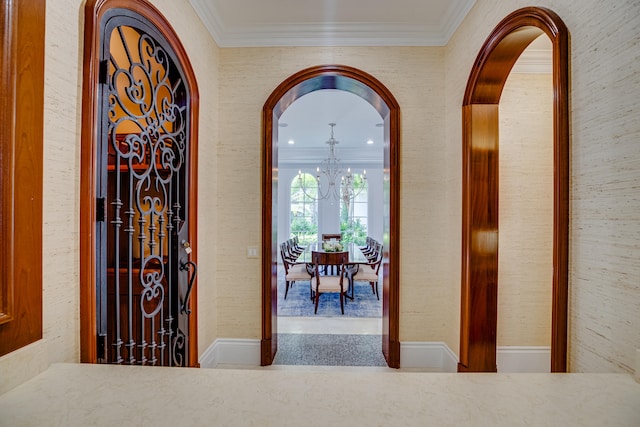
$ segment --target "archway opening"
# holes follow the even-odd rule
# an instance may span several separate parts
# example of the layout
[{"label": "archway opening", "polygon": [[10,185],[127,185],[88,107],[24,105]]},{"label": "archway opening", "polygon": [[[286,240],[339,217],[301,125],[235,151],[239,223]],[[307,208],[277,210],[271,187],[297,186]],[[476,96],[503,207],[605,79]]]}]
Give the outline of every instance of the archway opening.
[{"label": "archway opening", "polygon": [[553,260],[551,358],[551,372],[566,372],[567,333],[569,188],[568,38],[568,32],[562,20],[552,11],[542,8],[529,7],[515,11],[498,24],[483,45],[470,74],[463,103],[463,181],[461,322],[459,372],[496,372],[496,343],[498,267],[498,194],[499,103],[503,88],[514,64],[529,44],[544,32],[551,39],[553,55],[553,161],[554,165],[553,188]]},{"label": "archway opening", "polygon": [[263,133],[262,150],[263,154],[262,203],[263,208],[262,239],[262,320],[261,365],[271,365],[277,350],[277,218],[274,214],[277,210],[278,178],[278,121],[283,112],[296,100],[306,94],[320,89],[336,89],[356,94],[371,104],[379,113],[384,124],[384,167],[385,173],[383,225],[383,241],[385,249],[382,290],[383,306],[382,335],[382,350],[388,365],[392,367],[399,367],[400,360],[398,291],[399,223],[399,171],[398,162],[400,109],[396,100],[384,85],[372,76],[360,70],[346,66],[333,65],[308,68],[293,75],[280,84],[268,98],[263,108]]}]

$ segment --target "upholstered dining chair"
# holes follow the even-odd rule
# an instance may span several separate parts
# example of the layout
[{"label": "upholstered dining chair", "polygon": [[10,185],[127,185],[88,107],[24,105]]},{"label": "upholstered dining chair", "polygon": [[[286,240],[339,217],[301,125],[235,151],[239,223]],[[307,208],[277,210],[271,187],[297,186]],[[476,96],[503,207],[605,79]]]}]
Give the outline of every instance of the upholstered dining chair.
[{"label": "upholstered dining chair", "polygon": [[382,245],[379,243],[375,259],[370,259],[370,262],[366,264],[357,264],[350,270],[351,276],[350,282],[353,287],[352,296],[355,289],[355,282],[367,282],[372,286],[372,291],[376,296],[379,301],[379,293],[378,289],[379,273],[380,266],[382,262],[383,256]]},{"label": "upholstered dining chair", "polygon": [[373,262],[377,259],[378,259],[379,255],[382,250],[382,244],[376,241],[374,241],[372,249],[366,253],[364,251],[363,253],[365,256],[369,261],[369,262]]},{"label": "upholstered dining chair", "polygon": [[287,248],[285,243],[282,243],[280,252],[285,271],[285,294],[284,299],[286,300],[289,288],[297,281],[310,281],[311,278],[311,274],[308,269],[306,263],[300,263],[292,261],[290,257],[286,256],[285,252]]},{"label": "upholstered dining chair", "polygon": [[293,246],[296,250],[297,251],[301,253],[302,252],[306,249],[306,246],[304,246],[300,245],[299,240],[299,236],[297,235],[292,238]]},{"label": "upholstered dining chair", "polygon": [[324,233],[326,234],[322,234],[322,241],[336,240],[340,241],[342,238],[342,234],[340,233]]},{"label": "upholstered dining chair", "polygon": [[285,243],[286,246],[288,251],[291,255],[292,257],[297,258],[304,250],[304,249],[297,247],[294,242],[294,239],[288,239]]},{"label": "upholstered dining chair", "polygon": [[364,247],[360,247],[360,249],[365,256],[368,256],[372,254],[375,250],[378,243],[376,240],[370,237],[367,237],[366,241],[366,245]]},{"label": "upholstered dining chair", "polygon": [[[349,282],[345,280],[346,272],[346,266],[348,263],[348,252],[320,252],[312,251],[312,262],[314,273],[311,279],[311,287],[315,301],[315,309],[314,313],[317,314],[319,299],[321,294],[326,293],[339,293],[341,311],[344,315],[344,307],[346,300],[346,294]],[[338,275],[321,275],[320,270],[322,266],[337,266]]]}]

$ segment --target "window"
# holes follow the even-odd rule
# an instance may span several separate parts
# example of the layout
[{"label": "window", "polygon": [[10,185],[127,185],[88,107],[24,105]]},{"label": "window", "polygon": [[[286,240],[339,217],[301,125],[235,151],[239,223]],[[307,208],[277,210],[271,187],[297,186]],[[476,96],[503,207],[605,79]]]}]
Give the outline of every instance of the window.
[{"label": "window", "polygon": [[352,199],[346,198],[340,201],[340,221],[342,237],[343,242],[353,242],[359,245],[365,245],[368,232],[368,190],[367,181],[359,174],[353,174],[354,184],[354,191],[355,197]]},{"label": "window", "polygon": [[[290,213],[290,231],[291,237],[297,236],[301,244],[307,244],[317,240],[318,226],[317,182],[315,177],[309,174],[305,173],[292,179],[291,186]],[[304,191],[301,185],[301,181],[304,185]]]}]

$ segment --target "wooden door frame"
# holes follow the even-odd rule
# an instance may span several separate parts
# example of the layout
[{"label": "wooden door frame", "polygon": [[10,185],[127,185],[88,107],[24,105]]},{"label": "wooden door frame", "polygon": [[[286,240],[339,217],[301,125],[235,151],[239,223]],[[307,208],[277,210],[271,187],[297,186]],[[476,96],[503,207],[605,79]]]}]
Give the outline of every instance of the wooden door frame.
[{"label": "wooden door frame", "polygon": [[[190,99],[190,155],[188,176],[189,182],[189,240],[192,251],[192,260],[197,261],[197,154],[199,102],[198,87],[191,64],[184,48],[173,28],[158,9],[145,0],[89,0],[85,6],[84,51],[83,64],[83,81],[80,194],[80,339],[81,345],[80,358],[82,362],[97,363],[96,262],[96,175],[98,171],[97,157],[99,109],[99,87],[101,28],[100,23],[106,12],[115,8],[129,10],[143,17],[162,34],[172,48],[183,70]],[[198,366],[197,319],[197,286],[194,284],[190,299],[190,303],[193,313],[189,323],[189,355],[188,366]]]},{"label": "wooden door frame", "polygon": [[4,1],[0,4],[1,33],[0,42],[0,94],[0,172],[1,176],[0,195],[0,357],[41,339],[43,334],[43,275],[43,138],[45,47],[45,37],[43,29],[45,25],[46,0]]},{"label": "wooden door frame", "polygon": [[389,90],[373,76],[355,68],[342,65],[326,65],[307,68],[289,77],[275,89],[264,104],[262,117],[262,319],[261,362],[263,366],[271,364],[277,350],[277,329],[274,320],[277,315],[277,265],[277,238],[274,234],[273,215],[275,203],[273,186],[277,184],[277,159],[274,146],[277,141],[277,120],[290,104],[307,93],[321,89],[337,89],[347,91],[360,96],[372,105],[384,117],[385,129],[385,140],[389,145],[384,167],[389,173],[389,241],[385,242],[386,262],[383,266],[383,314],[382,349],[389,366],[397,369],[400,365],[399,315],[399,272],[400,212],[399,175],[400,113],[399,105]]},{"label": "wooden door frame", "polygon": [[568,260],[569,216],[569,33],[563,21],[551,10],[535,7],[527,7],[513,12],[500,22],[486,40],[478,55],[469,77],[463,102],[463,131],[462,272],[460,352],[458,370],[462,372],[493,372],[497,370],[496,362],[498,261],[498,105],[503,88],[514,64],[526,48],[535,38],[544,33],[550,38],[553,48],[553,119],[554,185],[553,259],[551,355],[551,372],[566,372],[567,366]]}]

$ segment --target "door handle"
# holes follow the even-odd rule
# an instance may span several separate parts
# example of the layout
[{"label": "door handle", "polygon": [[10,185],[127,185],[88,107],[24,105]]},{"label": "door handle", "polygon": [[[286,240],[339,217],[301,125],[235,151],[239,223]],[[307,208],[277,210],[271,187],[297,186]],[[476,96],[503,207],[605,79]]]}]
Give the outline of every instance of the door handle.
[{"label": "door handle", "polygon": [[192,261],[187,261],[185,262],[181,261],[179,267],[180,271],[184,271],[190,268],[192,269],[186,294],[183,303],[181,307],[181,313],[189,315],[191,311],[188,307],[189,300],[192,289],[195,279],[197,275],[197,265]]},{"label": "door handle", "polygon": [[189,242],[183,239],[181,242],[181,244],[184,250],[187,255],[191,254],[192,250]]}]

